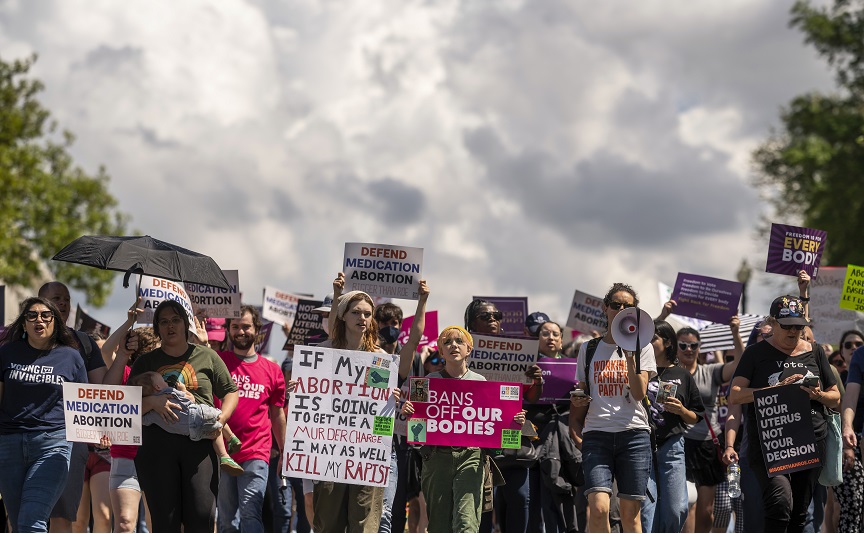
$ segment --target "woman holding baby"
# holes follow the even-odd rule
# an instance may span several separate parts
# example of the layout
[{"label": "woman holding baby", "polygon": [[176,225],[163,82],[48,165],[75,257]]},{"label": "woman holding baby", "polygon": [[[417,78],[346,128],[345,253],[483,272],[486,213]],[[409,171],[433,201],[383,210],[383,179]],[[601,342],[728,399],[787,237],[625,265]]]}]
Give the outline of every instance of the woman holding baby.
[{"label": "woman holding baby", "polygon": [[[151,513],[154,532],[214,532],[219,463],[211,439],[219,435],[218,431],[199,441],[193,441],[189,436],[169,433],[156,425],[144,426],[142,444],[135,459],[139,482],[146,496]],[[160,373],[169,387],[186,389],[194,398],[195,403],[213,407],[215,396],[222,400],[222,411],[217,422],[224,424],[230,417],[238,401],[237,389],[224,363],[215,352],[204,346],[190,344],[187,340],[190,324],[183,306],[175,301],[165,300],[155,309],[153,320],[154,333],[161,341],[161,347],[140,356],[131,367],[130,380],[140,374],[153,371]],[[164,417],[172,417],[168,410],[162,412]]]}]

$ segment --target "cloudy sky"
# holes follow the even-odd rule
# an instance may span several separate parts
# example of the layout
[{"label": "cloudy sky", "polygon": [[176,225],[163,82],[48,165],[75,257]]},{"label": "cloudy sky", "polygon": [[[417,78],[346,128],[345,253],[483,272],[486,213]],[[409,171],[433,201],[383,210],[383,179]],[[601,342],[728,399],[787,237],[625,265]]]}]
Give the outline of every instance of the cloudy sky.
[{"label": "cloudy sky", "polygon": [[[832,87],[830,74],[797,32],[788,28],[788,2],[586,1],[520,0],[219,1],[3,0],[0,4],[0,54],[4,60],[39,53],[33,75],[46,82],[42,100],[62,126],[78,135],[72,155],[89,172],[104,164],[112,178],[110,187],[138,231],[212,255],[223,268],[237,268],[247,301],[259,303],[263,285],[323,295],[341,264],[345,241],[403,244],[425,248],[424,274],[431,287],[430,309],[439,309],[444,323],[457,323],[472,294],[529,296],[529,307],[564,321],[574,289],[600,295],[616,280],[633,283],[652,315],[659,309],[656,281],[673,284],[679,271],[733,279],[743,257],[764,270],[766,245],[756,231],[768,209],[751,186],[750,152],[778,123],[778,109],[797,93]],[[793,279],[763,274],[755,279],[751,310],[766,312],[772,293]],[[131,298],[118,285],[107,307],[92,313],[106,322],[120,322]]]}]

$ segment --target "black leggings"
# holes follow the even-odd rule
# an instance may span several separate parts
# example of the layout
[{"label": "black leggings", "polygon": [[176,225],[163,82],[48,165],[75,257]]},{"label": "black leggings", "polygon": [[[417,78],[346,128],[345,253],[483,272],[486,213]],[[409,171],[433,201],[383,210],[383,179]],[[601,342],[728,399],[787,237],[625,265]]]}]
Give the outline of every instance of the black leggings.
[{"label": "black leggings", "polygon": [[216,503],[219,477],[218,462],[212,440],[192,441],[186,436],[169,433],[154,425],[143,426],[142,445],[139,449],[135,461],[140,485],[145,494],[148,506],[151,512],[153,532],[214,532]]},{"label": "black leggings", "polygon": [[[764,532],[803,532],[806,522],[807,511],[813,496],[814,489],[821,471],[820,467],[772,477],[768,477],[767,470],[758,443],[750,443],[750,450],[756,450],[755,454],[750,454],[750,465],[762,491],[762,498],[764,509]],[[825,439],[816,442],[817,450],[820,460],[824,463],[825,451]]]}]

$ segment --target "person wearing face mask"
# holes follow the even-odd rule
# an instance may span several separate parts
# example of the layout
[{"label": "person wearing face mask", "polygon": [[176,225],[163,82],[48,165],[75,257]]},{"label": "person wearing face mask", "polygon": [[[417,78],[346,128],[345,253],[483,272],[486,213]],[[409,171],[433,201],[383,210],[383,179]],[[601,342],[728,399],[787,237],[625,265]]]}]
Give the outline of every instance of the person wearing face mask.
[{"label": "person wearing face mask", "polygon": [[[388,486],[384,493],[384,506],[379,529],[379,533],[390,533],[394,527],[396,532],[402,532],[407,517],[404,512],[406,503],[405,490],[407,483],[407,454],[408,444],[404,436],[394,435],[391,456],[391,473]],[[400,365],[403,358],[412,361],[421,337],[410,337],[403,346],[398,343],[404,313],[400,307],[392,303],[384,303],[375,307],[374,318],[379,327],[379,342],[383,350],[390,354],[400,353]],[[414,320],[420,322],[415,326],[412,322],[412,330],[419,330],[421,336],[425,325],[425,309],[429,294],[425,282],[421,281],[422,289]],[[407,377],[400,374],[399,387]]]},{"label": "person wearing face mask", "polygon": [[[769,320],[773,333],[770,338],[747,348],[733,379],[729,397],[729,403],[745,405],[747,433],[749,466],[759,482],[764,510],[764,528],[766,532],[802,532],[805,525],[807,512],[820,471],[817,467],[792,473],[769,477],[762,454],[753,396],[754,391],[801,383],[800,390],[810,399],[810,409],[820,460],[824,460],[825,441],[828,430],[824,408],[838,408],[840,395],[826,356],[820,346],[801,339],[800,333],[804,326],[809,326],[801,299],[791,296],[781,296],[771,303]],[[804,387],[805,376],[818,378],[817,386]]]}]

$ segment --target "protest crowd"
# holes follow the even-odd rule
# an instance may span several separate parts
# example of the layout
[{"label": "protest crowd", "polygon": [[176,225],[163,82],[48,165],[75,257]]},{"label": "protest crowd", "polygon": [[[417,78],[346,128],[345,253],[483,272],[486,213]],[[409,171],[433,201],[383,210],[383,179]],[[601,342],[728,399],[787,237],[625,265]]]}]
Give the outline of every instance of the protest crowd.
[{"label": "protest crowd", "polygon": [[[8,532],[832,532],[861,532],[864,513],[864,471],[859,444],[864,416],[861,385],[864,374],[864,333],[849,329],[838,339],[814,339],[809,302],[813,271],[794,266],[798,293],[779,296],[751,322],[737,312],[741,292],[712,318],[688,311],[687,284],[706,283],[701,276],[679,284],[656,314],[641,310],[638,292],[628,283],[612,282],[604,296],[573,299],[584,331],[542,312],[514,314],[505,298],[465,297],[464,323],[439,329],[427,319],[434,292],[399,247],[383,248],[382,259],[349,262],[347,246],[345,265],[404,273],[396,276],[336,274],[330,295],[319,302],[278,292],[261,307],[244,305],[227,317],[191,313],[179,299],[165,298],[152,307],[142,304],[143,289],[125,318],[117,318],[108,336],[68,327],[71,305],[68,287],[52,281],[21,303],[19,315],[7,324],[0,338],[0,485]],[[288,341],[279,364],[258,350],[275,302],[292,302],[291,319],[281,323]],[[416,300],[413,319],[383,294]],[[709,345],[707,323],[722,328],[725,343]],[[518,330],[504,328],[515,315]]]}]

